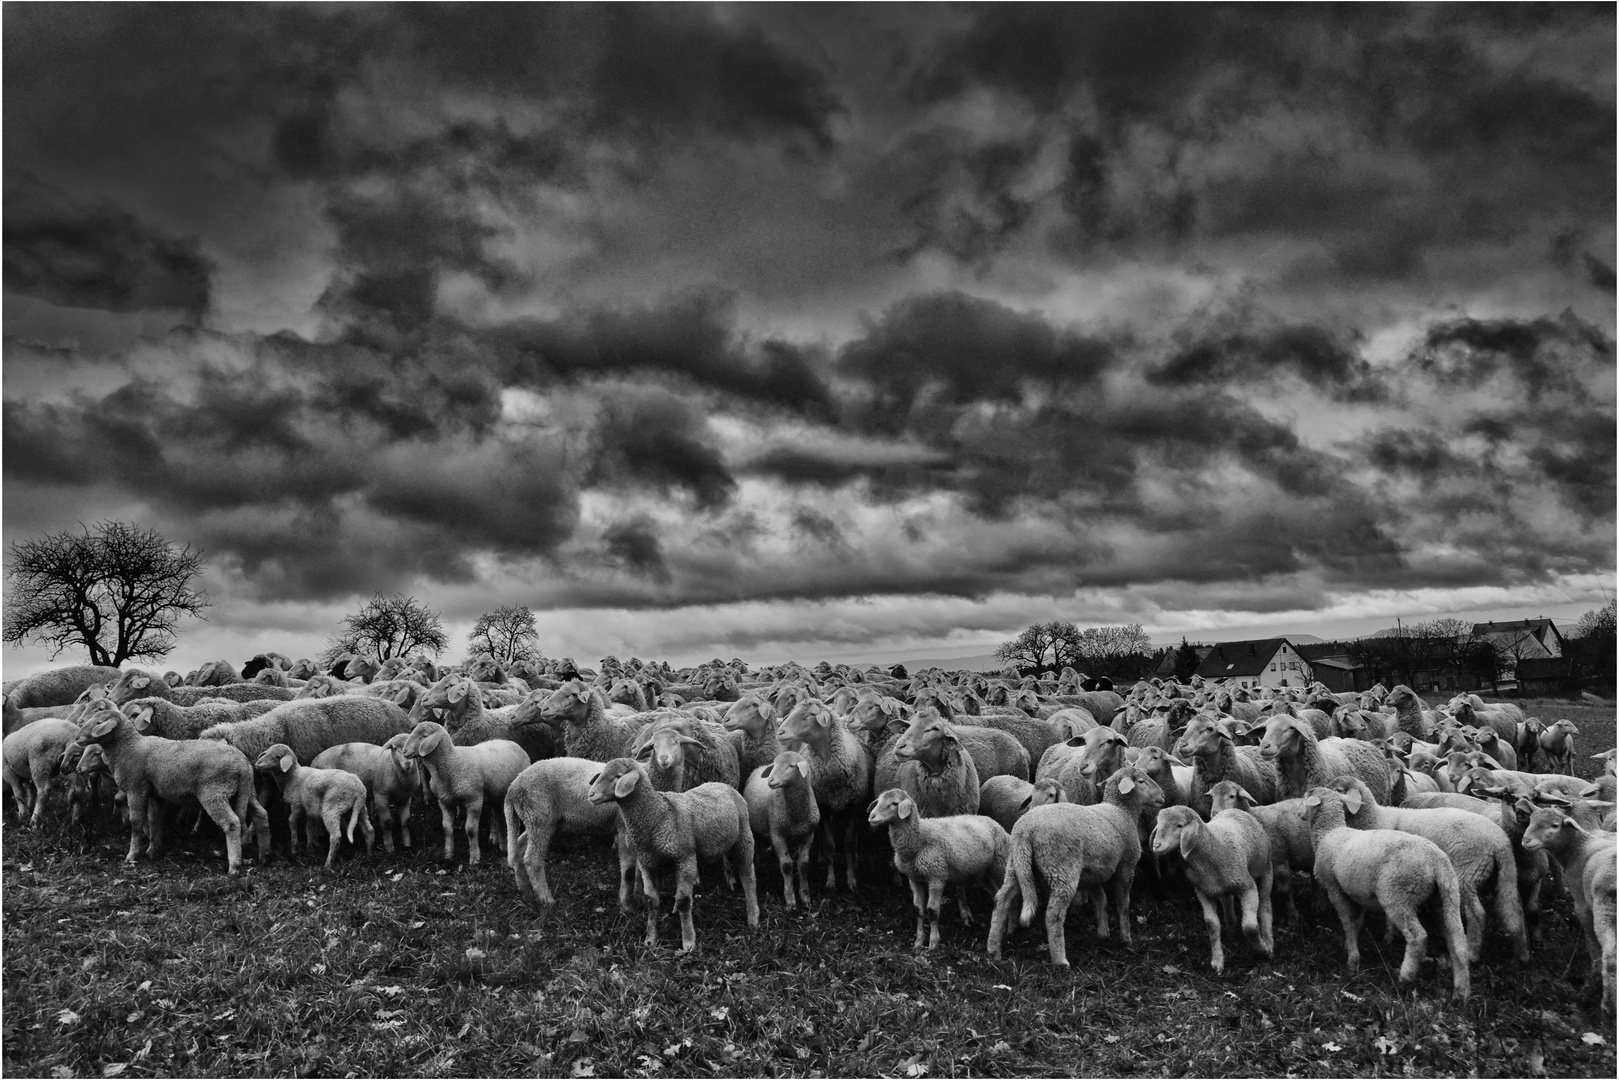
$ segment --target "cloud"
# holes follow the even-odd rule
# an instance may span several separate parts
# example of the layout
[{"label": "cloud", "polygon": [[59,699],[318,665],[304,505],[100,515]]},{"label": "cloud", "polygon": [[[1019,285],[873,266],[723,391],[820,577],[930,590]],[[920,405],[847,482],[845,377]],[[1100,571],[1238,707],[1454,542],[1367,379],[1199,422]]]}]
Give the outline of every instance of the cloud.
[{"label": "cloud", "polygon": [[691,493],[700,509],[716,509],[729,501],[736,485],[719,454],[706,436],[704,423],[682,399],[665,393],[622,390],[605,397],[596,431],[596,460],[590,479],[594,484],[611,480],[646,483],[664,494],[681,487]]},{"label": "cloud", "polygon": [[603,538],[607,554],[630,571],[660,585],[670,584],[671,576],[651,517],[642,516],[627,521],[616,523],[604,532]]}]

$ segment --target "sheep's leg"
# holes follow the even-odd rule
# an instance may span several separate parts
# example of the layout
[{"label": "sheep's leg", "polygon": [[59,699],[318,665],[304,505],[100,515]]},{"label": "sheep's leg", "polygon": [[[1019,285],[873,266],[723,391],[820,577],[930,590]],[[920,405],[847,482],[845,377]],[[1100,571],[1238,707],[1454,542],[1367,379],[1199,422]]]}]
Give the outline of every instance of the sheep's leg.
[{"label": "sheep's leg", "polygon": [[845,811],[847,821],[843,845],[846,867],[846,887],[853,894],[857,889],[857,816],[852,809]]},{"label": "sheep's leg", "polygon": [[697,861],[694,854],[679,861],[676,876],[677,880],[674,906],[680,920],[682,942],[681,953],[690,953],[695,949],[696,937],[692,912],[694,888],[698,877]]},{"label": "sheep's leg", "polygon": [[789,851],[787,841],[785,837],[773,831],[770,838],[777,860],[783,883],[784,905],[787,910],[793,910],[795,906],[794,885],[795,864]]},{"label": "sheep's leg", "polygon": [[1047,904],[1046,923],[1049,956],[1053,964],[1062,967],[1069,967],[1066,951],[1065,923],[1069,907],[1077,891],[1077,881],[1064,878],[1049,881],[1049,892]]},{"label": "sheep's leg", "polygon": [[30,823],[33,827],[42,826],[45,807],[54,788],[54,771],[50,763],[42,762],[33,769],[32,778],[35,792]]},{"label": "sheep's leg", "polygon": [[1240,919],[1241,931],[1251,947],[1257,952],[1264,953],[1264,934],[1260,918],[1261,895],[1258,888],[1251,885],[1239,895]]},{"label": "sheep's leg", "polygon": [[296,858],[299,848],[300,833],[303,828],[303,822],[304,812],[301,807],[294,805],[289,805],[288,829],[289,833],[289,858]]},{"label": "sheep's leg", "polygon": [[401,837],[401,845],[406,850],[411,850],[412,842],[410,827],[410,822],[413,806],[413,800],[408,797],[398,806],[397,815]]},{"label": "sheep's leg", "polygon": [[1358,942],[1360,923],[1357,911],[1344,893],[1332,884],[1328,882],[1327,889],[1329,899],[1339,916],[1346,943],[1347,967],[1351,974],[1358,972],[1360,957]]},{"label": "sheep's leg", "polygon": [[959,916],[963,925],[970,928],[973,924],[972,916],[967,901],[967,887],[963,884],[957,886],[956,895]]},{"label": "sheep's leg", "polygon": [[465,808],[465,830],[469,844],[469,865],[480,865],[481,858],[479,838],[482,814],[483,800],[482,795],[476,795],[467,801]]},{"label": "sheep's leg", "polygon": [[26,782],[18,775],[7,773],[5,780],[14,800],[17,814],[20,823],[27,823],[31,807],[30,807]]},{"label": "sheep's leg", "polygon": [[1258,883],[1257,896],[1258,905],[1259,951],[1262,958],[1269,959],[1274,955],[1274,935],[1272,894],[1273,882],[1272,873],[1268,870]]},{"label": "sheep's leg", "polygon": [[314,851],[320,837],[317,830],[321,821],[317,815],[306,815],[304,819],[305,841],[305,851]]},{"label": "sheep's leg", "polygon": [[130,840],[128,851],[125,860],[126,864],[133,864],[147,843],[148,819],[148,802],[154,800],[137,785],[127,793],[126,807],[129,814]]},{"label": "sheep's leg", "polygon": [[1464,923],[1468,958],[1471,962],[1475,962],[1481,957],[1486,913],[1477,893],[1476,883],[1464,880],[1459,887],[1461,911]]},{"label": "sheep's leg", "polygon": [[328,853],[325,862],[325,869],[331,869],[334,862],[342,839],[344,808],[333,806],[324,810],[322,817],[328,836]]},{"label": "sheep's leg", "polygon": [[643,892],[648,907],[647,916],[647,928],[645,941],[648,946],[657,946],[657,923],[659,912],[660,898],[655,873],[646,865],[637,861],[637,866],[641,877]]},{"label": "sheep's leg", "polygon": [[[634,875],[639,871],[633,845],[621,827],[615,837],[615,842],[618,850],[620,883],[619,898],[620,909],[626,913],[632,910],[633,884]],[[638,872],[645,874],[644,870]]]},{"label": "sheep's leg", "polygon": [[234,876],[240,873],[242,858],[242,820],[225,798],[204,795],[201,800],[202,809],[221,829],[225,835],[228,869],[228,874]]},{"label": "sheep's leg", "polygon": [[1428,935],[1414,909],[1410,907],[1395,909],[1385,905],[1385,915],[1389,922],[1398,927],[1406,943],[1404,958],[1399,973],[1399,980],[1404,983],[1412,982],[1417,978],[1422,960],[1425,954]]},{"label": "sheep's leg", "polygon": [[811,902],[811,897],[809,885],[809,862],[813,836],[805,836],[799,843],[795,863],[799,899],[804,908],[808,909]]},{"label": "sheep's leg", "polygon": [[149,858],[156,859],[162,851],[163,835],[163,828],[166,806],[162,800],[156,797],[150,797],[146,803],[147,837],[147,853]]},{"label": "sheep's leg", "polygon": [[[453,804],[440,799],[439,804],[444,837],[443,859],[449,861],[454,859],[455,845],[455,808]],[[474,837],[473,849],[476,853],[476,834],[474,830]],[[475,831],[477,818],[473,817]]]},{"label": "sheep's leg", "polygon": [[741,831],[737,844],[733,850],[737,863],[738,875],[741,879],[747,921],[749,928],[757,928],[759,924],[759,909],[757,897],[756,876],[754,864],[755,840],[745,816],[741,823]]},{"label": "sheep's leg", "polygon": [[[1120,928],[1120,939],[1128,946],[1133,944],[1130,916],[1131,892],[1134,874],[1133,869],[1127,868],[1120,870],[1108,884],[1108,889],[1112,892],[1114,904]],[[1097,889],[1098,897],[1103,890]]]},{"label": "sheep's leg", "polygon": [[836,846],[833,827],[830,814],[825,814],[822,818],[817,830],[827,871],[826,888],[829,894],[836,891]]},{"label": "sheep's leg", "polygon": [[928,945],[929,950],[938,946],[941,936],[942,902],[945,883],[942,879],[933,879],[928,882],[927,897],[927,913],[929,926]]},{"label": "sheep's leg", "polygon": [[1203,919],[1210,944],[1210,964],[1215,973],[1224,973],[1224,955],[1222,943],[1222,922],[1220,907],[1214,899],[1199,892],[1196,895],[1202,909]]},{"label": "sheep's leg", "polygon": [[920,948],[924,945],[927,908],[927,898],[926,891],[922,879],[913,877],[909,880],[917,921],[913,948]]},{"label": "sheep's leg", "polygon": [[1291,865],[1284,859],[1272,862],[1272,886],[1274,893],[1282,898],[1283,916],[1288,925],[1296,925],[1299,920],[1299,912],[1292,889],[1293,877]]},{"label": "sheep's leg", "polygon": [[249,791],[247,820],[255,838],[256,861],[261,867],[269,855],[270,843],[270,831],[267,811],[255,796]]},{"label": "sheep's leg", "polygon": [[554,898],[549,888],[545,872],[545,860],[553,832],[549,825],[530,824],[524,831],[520,848],[509,857],[515,859],[521,858],[525,879],[529,887],[528,891],[532,899],[540,905],[554,904]]}]

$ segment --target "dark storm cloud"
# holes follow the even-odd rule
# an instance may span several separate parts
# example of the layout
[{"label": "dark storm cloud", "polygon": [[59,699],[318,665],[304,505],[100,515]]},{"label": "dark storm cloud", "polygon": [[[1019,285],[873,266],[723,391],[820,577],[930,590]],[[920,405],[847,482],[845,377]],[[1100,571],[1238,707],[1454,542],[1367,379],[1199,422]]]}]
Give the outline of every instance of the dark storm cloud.
[{"label": "dark storm cloud", "polygon": [[610,557],[632,573],[659,585],[669,585],[671,576],[654,523],[646,515],[611,525],[603,534],[605,549]]},{"label": "dark storm cloud", "polygon": [[1288,372],[1336,398],[1347,400],[1370,400],[1386,393],[1357,349],[1322,328],[1307,325],[1282,327],[1269,331],[1241,331],[1200,336],[1175,352],[1163,365],[1147,373],[1149,383],[1166,386],[1242,384]]},{"label": "dark storm cloud", "polygon": [[1569,312],[1558,318],[1482,320],[1462,317],[1432,326],[1412,358],[1420,371],[1442,385],[1478,387],[1500,372],[1510,374],[1524,389],[1532,403],[1551,392],[1580,392],[1580,375],[1614,366],[1614,343],[1604,332]]},{"label": "dark storm cloud", "polygon": [[732,498],[736,483],[707,434],[705,422],[681,399],[662,392],[641,393],[611,393],[603,403],[595,433],[596,447],[595,466],[588,480],[593,483],[642,483],[666,494],[679,487],[691,493],[700,509],[711,510],[722,506]]},{"label": "dark storm cloud", "polygon": [[59,305],[127,312],[148,308],[180,309],[195,320],[209,309],[210,267],[195,241],[162,235],[130,214],[110,205],[76,206],[27,173],[8,169],[5,178],[4,217],[4,287],[7,292],[38,297]]}]

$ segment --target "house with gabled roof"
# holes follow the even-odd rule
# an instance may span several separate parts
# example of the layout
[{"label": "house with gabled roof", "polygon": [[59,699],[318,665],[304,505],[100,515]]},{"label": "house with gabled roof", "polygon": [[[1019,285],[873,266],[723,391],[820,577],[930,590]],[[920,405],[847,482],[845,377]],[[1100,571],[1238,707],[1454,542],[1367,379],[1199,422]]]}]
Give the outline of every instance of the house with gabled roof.
[{"label": "house with gabled roof", "polygon": [[1484,622],[1473,625],[1473,636],[1494,642],[1503,655],[1518,660],[1563,656],[1564,639],[1552,620],[1541,618],[1500,622]]},{"label": "house with gabled roof", "polygon": [[1216,643],[1203,658],[1196,673],[1205,680],[1247,687],[1276,686],[1307,686],[1313,679],[1311,666],[1286,638]]}]

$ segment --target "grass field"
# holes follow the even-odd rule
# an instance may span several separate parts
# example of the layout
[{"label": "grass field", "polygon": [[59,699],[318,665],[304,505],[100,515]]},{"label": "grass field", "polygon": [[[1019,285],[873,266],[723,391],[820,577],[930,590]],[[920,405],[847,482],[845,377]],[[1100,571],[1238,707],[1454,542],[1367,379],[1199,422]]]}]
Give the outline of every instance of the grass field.
[{"label": "grass field", "polygon": [[[1088,913],[1069,916],[1070,972],[1047,965],[1042,928],[1013,932],[1005,959],[993,963],[983,953],[988,898],[976,901],[977,926],[964,930],[947,906],[944,944],[932,954],[914,953],[908,892],[890,884],[879,842],[867,843],[859,894],[840,893],[809,914],[785,914],[773,866],[760,874],[762,928],[747,932],[740,898],[711,881],[696,897],[697,955],[677,957],[678,924],[666,909],[660,948],[643,945],[644,918],[617,912],[612,854],[604,844],[563,841],[553,853],[551,880],[560,902],[547,914],[524,907],[497,852],[476,869],[426,856],[342,855],[335,873],[281,857],[233,882],[215,845],[203,841],[132,869],[121,865],[121,837],[80,852],[59,828],[32,833],[8,823],[3,832],[3,1066],[6,1076],[285,1075],[1099,1075],[1615,1075],[1614,1028],[1561,980],[1579,939],[1566,897],[1550,905],[1543,946],[1526,971],[1513,967],[1506,943],[1491,935],[1465,1006],[1448,1000],[1449,978],[1429,963],[1414,990],[1395,989],[1400,946],[1383,947],[1375,917],[1363,935],[1363,972],[1346,975],[1341,934],[1330,910],[1278,931],[1276,960],[1263,964],[1228,939],[1228,973],[1213,976],[1194,899],[1137,888],[1135,949],[1095,939]],[[1574,719],[1582,731],[1581,773],[1595,775],[1588,753],[1614,743],[1614,707],[1556,705],[1533,714]]]}]

